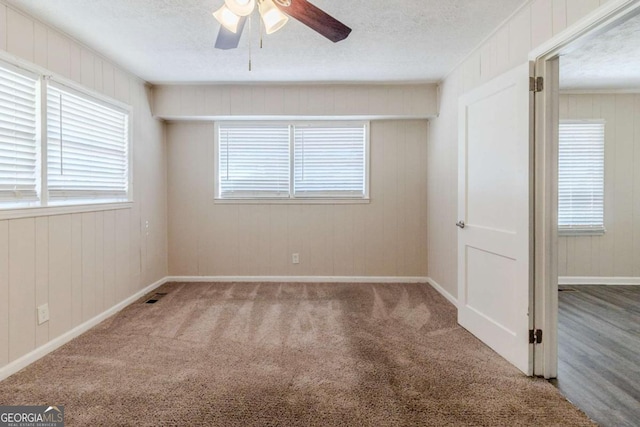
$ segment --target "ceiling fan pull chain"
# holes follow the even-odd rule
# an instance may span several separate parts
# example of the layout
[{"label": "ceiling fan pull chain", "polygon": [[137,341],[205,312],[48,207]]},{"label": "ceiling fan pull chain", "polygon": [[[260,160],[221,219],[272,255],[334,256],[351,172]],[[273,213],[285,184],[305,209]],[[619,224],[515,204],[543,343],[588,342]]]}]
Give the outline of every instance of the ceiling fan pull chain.
[{"label": "ceiling fan pull chain", "polygon": [[252,16],[248,16],[249,30],[249,56],[248,69],[250,73],[252,70],[252,42],[251,44],[252,38]]},{"label": "ceiling fan pull chain", "polygon": [[260,26],[260,49],[264,48],[263,47],[263,36],[264,24],[262,20],[260,19],[259,18]]}]

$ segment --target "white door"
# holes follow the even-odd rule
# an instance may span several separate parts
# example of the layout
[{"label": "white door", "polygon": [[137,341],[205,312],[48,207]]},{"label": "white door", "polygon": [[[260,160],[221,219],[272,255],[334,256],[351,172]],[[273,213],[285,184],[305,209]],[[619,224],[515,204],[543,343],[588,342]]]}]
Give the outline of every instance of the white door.
[{"label": "white door", "polygon": [[533,95],[529,90],[529,80],[533,66],[527,63],[512,70],[460,98],[459,133],[458,278],[458,323],[528,375],[532,375],[532,347],[529,343],[529,329],[532,324],[530,264],[530,208],[531,182],[530,165],[532,138]]}]

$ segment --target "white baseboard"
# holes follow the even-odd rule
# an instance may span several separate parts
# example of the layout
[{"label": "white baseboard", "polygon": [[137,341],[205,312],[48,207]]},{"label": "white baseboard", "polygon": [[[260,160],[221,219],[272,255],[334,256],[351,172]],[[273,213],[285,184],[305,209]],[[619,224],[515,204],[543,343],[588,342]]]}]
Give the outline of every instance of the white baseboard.
[{"label": "white baseboard", "polygon": [[434,280],[428,277],[403,277],[397,276],[393,277],[371,276],[168,276],[165,282],[188,282],[192,283],[215,282],[240,282],[244,283],[257,282],[264,282],[275,283],[279,282],[288,283],[406,283],[429,284],[457,308],[458,304],[457,299]]},{"label": "white baseboard", "polygon": [[52,340],[40,347],[8,364],[0,369],[0,381],[5,379],[58,348],[87,331],[101,322],[124,308],[133,302],[167,282],[166,277],[150,285],[105,311],[100,314]]},{"label": "white baseboard", "polygon": [[437,291],[443,296],[452,304],[457,308],[458,306],[458,302],[457,298],[447,291],[440,285],[434,280],[430,278],[427,278],[427,282]]},{"label": "white baseboard", "polygon": [[640,285],[640,277],[591,277],[569,276],[562,276],[558,278],[558,285],[571,285],[575,286],[584,285]]},{"label": "white baseboard", "polygon": [[167,276],[166,282],[264,282],[303,283],[428,283],[428,277],[391,277],[369,276]]}]

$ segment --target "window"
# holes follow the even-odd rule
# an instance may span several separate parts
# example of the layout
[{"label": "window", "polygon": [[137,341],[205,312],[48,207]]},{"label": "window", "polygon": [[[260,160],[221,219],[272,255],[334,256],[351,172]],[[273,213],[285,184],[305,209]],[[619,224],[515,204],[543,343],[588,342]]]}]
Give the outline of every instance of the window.
[{"label": "window", "polygon": [[593,121],[567,122],[560,122],[559,133],[559,205],[558,220],[560,232],[564,234],[595,233],[604,233],[604,123]]},{"label": "window", "polygon": [[295,126],[294,141],[294,197],[347,197],[360,198],[364,197],[365,160],[364,126],[333,126],[301,125]]},{"label": "window", "polygon": [[38,200],[37,190],[38,153],[37,140],[37,86],[38,78],[13,67],[2,64],[0,68],[0,203],[7,204],[26,203]]},{"label": "window", "polygon": [[368,164],[368,124],[351,122],[335,123],[272,122],[268,123],[218,123],[217,128],[217,172],[216,199],[223,199],[355,199],[366,200],[368,196],[367,180]]},{"label": "window", "polygon": [[261,125],[257,126],[235,125],[220,125],[218,135],[219,151],[219,194],[221,198],[268,198],[289,197],[290,180],[289,175],[290,164],[289,155],[289,128],[285,125]]},{"label": "window", "polygon": [[72,83],[62,83],[49,77],[0,61],[0,209],[7,209],[0,217],[7,218],[25,213],[9,211],[21,208],[120,202],[129,201],[130,189],[130,175],[129,158],[130,154],[129,127],[130,120],[128,107],[104,99],[99,95],[90,95]]},{"label": "window", "polygon": [[128,186],[128,113],[77,93],[63,86],[49,83],[47,92],[47,169],[49,200],[53,203],[64,201],[126,201]]}]

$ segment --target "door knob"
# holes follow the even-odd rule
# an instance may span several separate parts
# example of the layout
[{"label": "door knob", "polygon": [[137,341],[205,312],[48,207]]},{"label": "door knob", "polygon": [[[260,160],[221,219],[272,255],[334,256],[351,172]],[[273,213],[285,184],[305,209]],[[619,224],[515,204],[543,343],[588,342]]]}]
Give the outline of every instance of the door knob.
[{"label": "door knob", "polygon": [[456,226],[462,229],[466,228],[465,227],[465,225],[464,221],[458,221],[456,224]]}]

